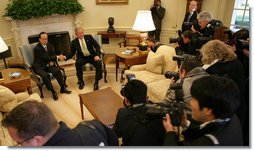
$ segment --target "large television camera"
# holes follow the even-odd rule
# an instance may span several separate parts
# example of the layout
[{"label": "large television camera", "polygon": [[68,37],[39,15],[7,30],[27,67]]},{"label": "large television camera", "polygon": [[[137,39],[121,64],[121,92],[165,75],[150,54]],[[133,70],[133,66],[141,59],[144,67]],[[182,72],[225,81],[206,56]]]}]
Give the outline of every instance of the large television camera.
[{"label": "large television camera", "polygon": [[170,89],[175,90],[175,100],[173,100],[168,104],[167,105],[163,104],[146,104],[145,106],[146,110],[146,114],[152,116],[164,116],[168,113],[170,116],[172,125],[175,126],[180,126],[183,113],[184,107],[183,98],[182,83],[175,83],[170,85]]}]

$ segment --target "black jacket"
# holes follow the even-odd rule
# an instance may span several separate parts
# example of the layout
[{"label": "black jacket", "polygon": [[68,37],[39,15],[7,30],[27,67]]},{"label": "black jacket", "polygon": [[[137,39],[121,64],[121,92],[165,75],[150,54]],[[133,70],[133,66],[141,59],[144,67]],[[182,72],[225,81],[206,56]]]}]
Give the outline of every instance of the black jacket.
[{"label": "black jacket", "polygon": [[165,12],[165,8],[161,6],[160,6],[158,10],[156,7],[154,7],[150,8],[150,9],[152,16],[154,24],[156,29],[161,29],[162,25],[162,19],[164,18]]},{"label": "black jacket", "polygon": [[[242,134],[240,123],[237,117],[233,116],[230,121],[214,122],[212,122],[208,124],[201,128],[201,127],[194,125],[190,125],[190,126],[187,130],[183,132],[184,138],[184,146],[212,146],[216,145],[221,146],[241,146],[243,145]],[[164,142],[164,145],[169,146],[178,146],[179,144],[177,135],[173,132],[170,132],[166,134]],[[211,135],[215,138],[216,139],[212,139]]]},{"label": "black jacket", "polygon": [[39,43],[35,46],[34,51],[34,61],[32,66],[35,70],[38,69],[45,69],[50,61],[56,61],[57,59],[57,55],[56,57],[54,50],[55,52],[53,45],[52,46],[49,42],[47,45],[47,52],[41,43]]},{"label": "black jacket", "polygon": [[118,111],[114,127],[114,129],[119,138],[122,137],[122,141],[124,146],[161,146],[163,142],[165,132],[164,128],[162,124],[162,118],[147,118],[144,114],[143,116],[143,112],[142,108],[122,108]]},{"label": "black jacket", "polygon": [[236,83],[240,91],[240,95],[241,99],[240,100],[240,104],[238,109],[236,113],[240,121],[242,126],[244,125],[246,114],[250,114],[246,112],[247,105],[246,107],[246,105],[249,100],[245,100],[245,78],[244,70],[243,66],[241,62],[237,60],[233,60],[233,61],[222,62],[218,62],[206,69],[207,73],[211,75],[216,75],[230,78],[231,79]]},{"label": "black jacket", "polygon": [[191,28],[193,24],[197,24],[198,23],[197,20],[197,13],[195,10],[189,20],[188,22],[188,18],[190,14],[190,12],[187,12],[185,15],[182,25],[182,32],[186,31],[187,30],[191,30]]},{"label": "black jacket", "polygon": [[95,120],[91,120],[93,121],[87,121],[79,123],[74,129],[70,129],[64,122],[59,122],[60,127],[54,135],[48,140],[44,146],[105,146],[110,145],[111,142],[114,142],[111,145],[117,145],[118,143],[117,137],[108,133],[108,129],[106,130],[104,126],[99,122]]},{"label": "black jacket", "polygon": [[[100,56],[101,53],[99,44],[96,41],[92,36],[93,35],[84,35],[84,37],[86,44],[88,50],[91,56]],[[80,45],[79,42],[78,38],[74,39],[71,43],[71,50],[69,54],[67,55],[66,60],[67,60],[73,57],[73,55],[77,53],[77,60],[79,60],[79,58],[83,58],[84,56]]]}]

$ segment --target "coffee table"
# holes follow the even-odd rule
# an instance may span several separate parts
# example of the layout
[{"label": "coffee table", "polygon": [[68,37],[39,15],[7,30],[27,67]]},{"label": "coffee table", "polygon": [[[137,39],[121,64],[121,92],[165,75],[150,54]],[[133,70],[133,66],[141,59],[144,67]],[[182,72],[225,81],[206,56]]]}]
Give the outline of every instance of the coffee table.
[{"label": "coffee table", "polygon": [[104,124],[109,126],[110,125],[114,124],[118,110],[123,107],[123,98],[120,97],[117,93],[112,90],[113,89],[109,87],[107,88],[96,91],[82,94],[79,94],[80,99],[80,103],[81,115],[82,119],[84,119],[83,106],[84,105],[93,116],[96,120],[100,121]]},{"label": "coffee table", "polygon": [[[18,68],[7,68],[9,69],[5,69],[1,70],[2,75],[4,80],[0,84],[8,88],[14,92],[15,93],[23,92],[27,90],[29,94],[32,94],[31,81],[30,82],[31,77],[30,76],[30,72],[24,69]],[[21,74],[21,76],[16,78],[13,78],[8,75],[12,72],[20,72]]]},{"label": "coffee table", "polygon": [[118,74],[119,62],[121,62],[125,64],[125,67],[123,71],[122,72],[121,76],[121,80],[122,82],[123,74],[124,70],[127,69],[128,69],[129,66],[140,64],[145,64],[146,62],[146,61],[148,54],[141,54],[137,51],[131,54],[122,54],[123,51],[127,49],[127,47],[122,47],[124,48],[119,48],[119,49],[115,51],[115,55],[116,69],[116,82],[118,79]]}]

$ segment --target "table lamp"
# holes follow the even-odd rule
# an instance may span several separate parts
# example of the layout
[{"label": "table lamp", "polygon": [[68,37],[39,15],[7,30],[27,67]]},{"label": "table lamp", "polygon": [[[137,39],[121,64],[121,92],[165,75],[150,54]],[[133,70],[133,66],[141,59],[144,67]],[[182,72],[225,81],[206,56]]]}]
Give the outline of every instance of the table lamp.
[{"label": "table lamp", "polygon": [[[8,46],[6,44],[3,40],[1,36],[0,37],[0,53],[2,53],[8,50]],[[0,71],[0,82],[2,78],[3,81],[2,73]]]},{"label": "table lamp", "polygon": [[139,10],[137,13],[136,18],[134,24],[132,28],[133,30],[140,31],[140,39],[142,39],[142,40],[139,46],[139,50],[143,51],[146,50],[147,50],[147,45],[145,40],[147,36],[147,32],[150,31],[156,30],[155,29],[155,28],[151,13],[151,11],[149,10]]}]

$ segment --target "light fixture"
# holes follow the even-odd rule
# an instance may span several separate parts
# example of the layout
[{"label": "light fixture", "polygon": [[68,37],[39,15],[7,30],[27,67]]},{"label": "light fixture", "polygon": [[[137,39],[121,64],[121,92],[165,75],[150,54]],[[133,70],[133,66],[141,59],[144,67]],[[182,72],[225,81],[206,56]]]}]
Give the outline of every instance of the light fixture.
[{"label": "light fixture", "polygon": [[[1,54],[2,53],[8,50],[8,46],[6,44],[3,40],[1,36],[0,37],[0,56]],[[0,71],[0,79],[2,79],[2,74]]]},{"label": "light fixture", "polygon": [[145,40],[146,36],[147,38],[147,33],[148,31],[152,31],[156,29],[155,28],[151,13],[151,11],[149,10],[139,10],[137,13],[136,18],[134,24],[132,28],[134,30],[142,32],[140,33],[140,37],[142,40],[142,42],[140,44],[139,50],[147,50],[147,46]]}]

